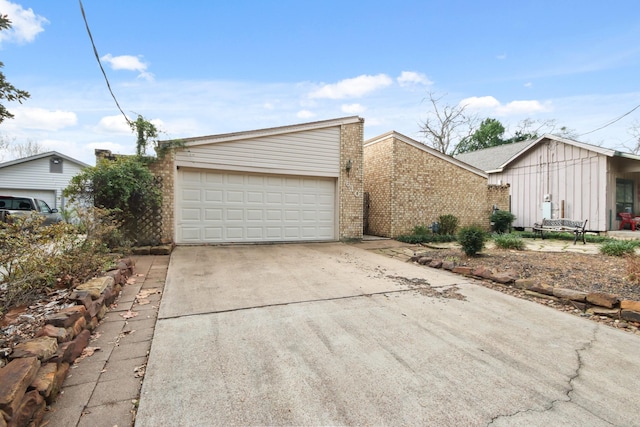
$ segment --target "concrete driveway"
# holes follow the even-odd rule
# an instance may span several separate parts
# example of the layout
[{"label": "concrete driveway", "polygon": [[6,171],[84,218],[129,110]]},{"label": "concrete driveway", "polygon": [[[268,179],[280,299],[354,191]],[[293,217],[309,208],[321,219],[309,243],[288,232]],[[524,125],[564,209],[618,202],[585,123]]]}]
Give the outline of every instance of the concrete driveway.
[{"label": "concrete driveway", "polygon": [[640,425],[640,339],[636,336],[476,285],[459,276],[395,260],[348,245],[333,243],[253,246],[177,247],[172,256],[136,420],[136,426],[181,425],[376,425],[581,426]]}]

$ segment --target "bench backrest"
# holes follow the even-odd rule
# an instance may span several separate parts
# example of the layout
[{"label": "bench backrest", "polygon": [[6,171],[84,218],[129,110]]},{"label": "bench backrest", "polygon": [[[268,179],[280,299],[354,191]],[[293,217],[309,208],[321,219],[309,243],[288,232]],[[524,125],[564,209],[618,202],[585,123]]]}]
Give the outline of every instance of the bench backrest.
[{"label": "bench backrest", "polygon": [[578,221],[566,219],[543,219],[542,226],[545,227],[561,227],[580,228],[584,229],[586,226],[588,220],[582,221]]}]

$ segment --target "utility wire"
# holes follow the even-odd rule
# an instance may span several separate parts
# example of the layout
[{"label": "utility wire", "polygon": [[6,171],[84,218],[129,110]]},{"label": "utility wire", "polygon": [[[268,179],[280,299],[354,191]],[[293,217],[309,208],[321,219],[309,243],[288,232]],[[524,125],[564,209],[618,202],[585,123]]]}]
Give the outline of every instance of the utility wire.
[{"label": "utility wire", "polygon": [[607,123],[600,127],[585,133],[578,135],[578,137],[582,137],[582,136],[590,134],[605,128],[615,123],[630,114],[637,109],[640,108],[640,105],[638,105],[631,110],[617,118]]},{"label": "utility wire", "polygon": [[105,71],[103,67],[97,50],[89,27],[83,6],[82,1],[83,0],[79,0],[79,3],[81,11],[90,40],[93,48],[94,54],[101,70],[107,85],[109,91],[119,111],[121,112],[129,126],[133,126],[132,122],[129,119],[120,106],[112,89],[109,81]]}]

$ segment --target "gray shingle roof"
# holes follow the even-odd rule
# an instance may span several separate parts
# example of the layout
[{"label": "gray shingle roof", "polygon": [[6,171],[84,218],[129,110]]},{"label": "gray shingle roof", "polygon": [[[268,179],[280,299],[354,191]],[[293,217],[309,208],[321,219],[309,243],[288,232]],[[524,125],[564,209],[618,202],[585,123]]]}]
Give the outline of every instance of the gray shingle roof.
[{"label": "gray shingle roof", "polygon": [[514,156],[523,150],[534,141],[531,140],[520,142],[507,144],[457,155],[455,158],[486,172],[487,171],[498,169],[502,165]]}]

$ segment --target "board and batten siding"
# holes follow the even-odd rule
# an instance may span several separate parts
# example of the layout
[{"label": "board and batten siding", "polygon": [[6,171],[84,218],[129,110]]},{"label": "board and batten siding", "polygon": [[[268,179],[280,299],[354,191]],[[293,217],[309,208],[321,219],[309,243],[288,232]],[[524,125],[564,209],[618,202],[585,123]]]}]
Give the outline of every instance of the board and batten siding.
[{"label": "board and batten siding", "polygon": [[[50,158],[55,156],[51,156],[32,160],[7,166],[0,169],[0,187],[3,193],[10,193],[2,195],[20,195],[20,190],[50,191],[55,192],[55,201],[51,204],[49,200],[45,200],[49,204],[51,208],[63,209],[65,204],[62,192],[69,184],[71,178],[79,173],[83,167],[66,159],[62,159],[63,164],[62,173],[50,173]],[[24,192],[24,195],[34,194]]]},{"label": "board and batten siding", "polygon": [[209,143],[205,140],[201,141],[196,145],[186,147],[176,152],[174,163],[178,166],[197,168],[274,174],[328,177],[338,177],[340,173],[340,126],[309,130],[284,134],[250,138],[242,140],[218,141],[213,140]]},{"label": "board and batten siding", "polygon": [[552,204],[552,218],[564,217],[574,220],[589,220],[587,229],[597,231],[607,231],[607,194],[608,157],[603,154],[557,141],[549,141],[538,145],[507,166],[503,172],[489,174],[489,184],[511,184],[511,211],[516,217],[513,226],[531,228],[535,222],[540,222],[543,218],[543,203],[547,194]]}]

